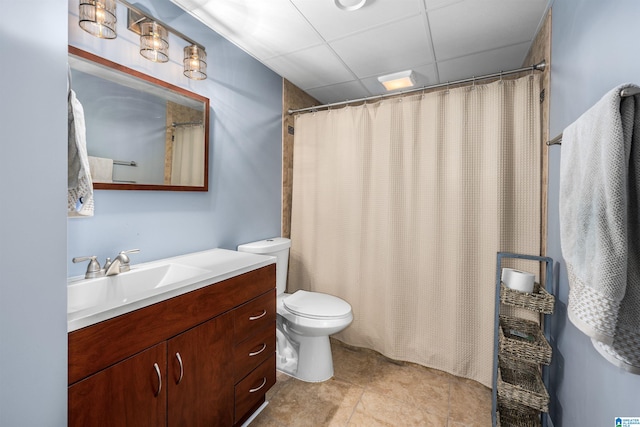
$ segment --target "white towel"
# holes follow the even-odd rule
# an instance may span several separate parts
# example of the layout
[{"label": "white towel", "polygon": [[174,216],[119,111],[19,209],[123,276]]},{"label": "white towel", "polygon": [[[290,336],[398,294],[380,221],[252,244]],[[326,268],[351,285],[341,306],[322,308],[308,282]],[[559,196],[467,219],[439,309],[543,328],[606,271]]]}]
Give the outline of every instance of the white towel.
[{"label": "white towel", "polygon": [[109,183],[113,182],[113,159],[98,157],[90,156],[88,157],[91,174],[92,181],[95,182]]},{"label": "white towel", "polygon": [[560,227],[562,252],[567,264],[570,285],[568,315],[573,324],[591,338],[597,350],[611,362],[632,372],[640,374],[640,231],[638,201],[640,186],[640,108],[636,108],[640,96],[621,98],[620,90],[634,85],[625,84],[612,90],[563,132],[560,178]]},{"label": "white towel", "polygon": [[86,132],[83,107],[77,98],[74,91],[70,89],[68,103],[68,209],[68,216],[72,217],[83,216],[93,216],[94,211],[93,194],[93,187],[91,178],[86,145]]}]

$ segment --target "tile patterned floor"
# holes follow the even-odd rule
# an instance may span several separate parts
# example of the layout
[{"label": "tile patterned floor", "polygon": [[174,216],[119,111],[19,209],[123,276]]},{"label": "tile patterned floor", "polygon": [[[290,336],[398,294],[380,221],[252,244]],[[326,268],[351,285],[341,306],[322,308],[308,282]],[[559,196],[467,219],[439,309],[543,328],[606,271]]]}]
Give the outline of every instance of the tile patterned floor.
[{"label": "tile patterned floor", "polygon": [[376,427],[380,426],[425,427],[482,427],[491,426],[491,391],[477,382],[456,377],[446,373],[412,364],[395,362],[371,350],[353,348],[345,345],[336,340],[331,340],[334,360],[334,378],[322,383],[305,383],[278,372],[276,385],[266,394],[270,403],[260,415],[252,422],[251,427]]}]

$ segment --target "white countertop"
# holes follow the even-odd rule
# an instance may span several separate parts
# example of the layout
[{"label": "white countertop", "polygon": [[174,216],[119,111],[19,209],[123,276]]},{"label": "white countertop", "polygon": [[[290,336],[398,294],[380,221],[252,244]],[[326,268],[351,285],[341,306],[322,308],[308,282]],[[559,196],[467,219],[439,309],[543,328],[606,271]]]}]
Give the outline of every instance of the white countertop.
[{"label": "white countertop", "polygon": [[[93,279],[85,279],[81,276],[68,279],[68,332],[76,330],[144,307],[237,276],[277,262],[275,257],[254,254],[223,249],[212,249],[150,262],[131,265],[131,271],[105,278]],[[109,298],[96,304],[79,309],[74,308],[72,301],[72,287],[83,287],[91,293],[94,289],[98,292],[98,282],[104,288],[115,287],[118,280],[125,279],[150,270],[160,266],[174,264],[193,269],[195,275],[187,279],[165,284],[161,287],[149,289],[135,295],[124,298]]]}]

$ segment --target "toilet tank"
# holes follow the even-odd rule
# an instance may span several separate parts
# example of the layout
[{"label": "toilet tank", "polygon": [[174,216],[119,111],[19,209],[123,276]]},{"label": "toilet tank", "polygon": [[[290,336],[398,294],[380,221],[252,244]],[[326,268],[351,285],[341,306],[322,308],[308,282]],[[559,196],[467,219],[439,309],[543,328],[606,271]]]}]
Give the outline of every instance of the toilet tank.
[{"label": "toilet tank", "polygon": [[288,268],[289,249],[291,245],[290,239],[281,237],[277,237],[264,240],[238,245],[237,250],[241,252],[246,252],[263,255],[274,256],[276,257],[276,285],[278,294],[284,293],[286,289],[286,285]]}]

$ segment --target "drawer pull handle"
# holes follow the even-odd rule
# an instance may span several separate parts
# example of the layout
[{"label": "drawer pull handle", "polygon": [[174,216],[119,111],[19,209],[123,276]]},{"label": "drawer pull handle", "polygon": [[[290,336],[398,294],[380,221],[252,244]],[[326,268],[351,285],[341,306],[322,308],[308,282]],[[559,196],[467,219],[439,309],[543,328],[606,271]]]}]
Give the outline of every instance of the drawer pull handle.
[{"label": "drawer pull handle", "polygon": [[265,316],[267,313],[266,309],[264,309],[262,313],[260,315],[254,316],[250,316],[249,319],[251,321],[257,320]]},{"label": "drawer pull handle", "polygon": [[258,391],[264,387],[267,381],[266,377],[263,377],[263,380],[261,385],[256,388],[251,389],[250,388],[249,393],[253,393]]},{"label": "drawer pull handle", "polygon": [[183,379],[184,371],[183,362],[181,358],[181,356],[179,352],[176,352],[176,355],[175,355],[179,363],[180,369],[180,374],[178,379],[176,382],[176,384],[180,384],[181,380]]},{"label": "drawer pull handle", "polygon": [[153,366],[154,368],[158,378],[158,387],[156,392],[154,395],[154,397],[158,397],[162,389],[162,378],[159,366],[156,362]]},{"label": "drawer pull handle", "polygon": [[250,352],[249,355],[251,357],[258,355],[263,352],[266,348],[267,347],[266,343],[263,343],[261,348],[258,350],[254,352]]}]

